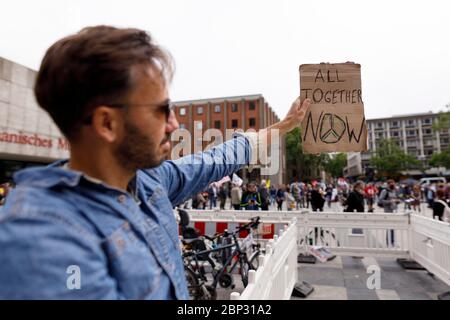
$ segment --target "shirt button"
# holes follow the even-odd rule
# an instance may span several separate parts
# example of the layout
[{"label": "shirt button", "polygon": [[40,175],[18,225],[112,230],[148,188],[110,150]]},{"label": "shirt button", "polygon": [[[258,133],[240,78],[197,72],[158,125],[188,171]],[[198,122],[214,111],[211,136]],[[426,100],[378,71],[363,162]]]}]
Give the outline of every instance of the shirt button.
[{"label": "shirt button", "polygon": [[126,196],[124,195],[120,195],[119,197],[118,195],[117,201],[120,203],[124,203],[126,200]]}]

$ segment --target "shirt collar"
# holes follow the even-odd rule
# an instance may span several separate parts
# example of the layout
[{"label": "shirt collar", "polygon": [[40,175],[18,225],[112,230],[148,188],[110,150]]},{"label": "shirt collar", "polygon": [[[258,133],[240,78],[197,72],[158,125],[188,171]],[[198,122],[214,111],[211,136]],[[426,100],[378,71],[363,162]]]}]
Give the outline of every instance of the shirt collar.
[{"label": "shirt collar", "polygon": [[79,184],[80,180],[83,175],[81,172],[70,170],[66,170],[60,167],[69,161],[67,160],[61,160],[44,167],[33,167],[24,169],[19,171],[14,174],[14,180],[17,185],[21,184],[29,186],[41,187],[46,188],[50,188],[59,185],[64,185],[73,187]]},{"label": "shirt collar", "polygon": [[[73,170],[68,167],[68,159],[57,161],[47,166],[26,168],[15,173],[14,178],[15,183],[30,186],[45,188],[49,188],[62,185],[73,187],[77,186],[82,178],[92,183],[103,186],[110,189],[114,189],[121,192],[120,190],[109,186],[100,180],[86,175],[82,172]],[[137,189],[138,184],[137,181],[137,173],[134,178],[130,182],[128,189],[128,192],[136,199],[138,194]]]}]

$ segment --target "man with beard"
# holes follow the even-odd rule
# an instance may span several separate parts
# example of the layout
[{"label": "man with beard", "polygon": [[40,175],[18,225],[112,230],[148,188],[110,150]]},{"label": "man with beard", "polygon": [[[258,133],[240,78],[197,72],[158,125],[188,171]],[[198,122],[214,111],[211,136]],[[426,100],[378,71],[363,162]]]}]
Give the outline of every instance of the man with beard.
[{"label": "man with beard", "polygon": [[[0,218],[0,299],[188,299],[188,293],[180,250],[177,225],[172,208],[206,188],[212,181],[217,181],[249,164],[254,151],[252,147],[258,134],[235,134],[233,139],[206,152],[188,156],[174,161],[165,161],[169,154],[171,133],[179,127],[169,101],[168,88],[172,72],[170,56],[153,42],[149,34],[141,30],[98,26],[83,29],[79,33],[63,38],[50,47],[44,56],[35,84],[35,95],[40,106],[47,112],[70,143],[70,158],[45,167],[31,168],[16,173],[14,178],[17,186],[9,196]],[[296,99],[284,120],[261,132],[270,141],[271,129],[279,130],[281,136],[301,123],[310,102]]]}]

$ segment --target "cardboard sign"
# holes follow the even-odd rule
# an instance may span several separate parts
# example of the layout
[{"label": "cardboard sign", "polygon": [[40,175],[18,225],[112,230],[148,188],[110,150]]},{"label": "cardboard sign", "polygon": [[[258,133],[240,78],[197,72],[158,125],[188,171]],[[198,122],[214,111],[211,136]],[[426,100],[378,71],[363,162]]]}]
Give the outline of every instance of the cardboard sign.
[{"label": "cardboard sign", "polygon": [[301,101],[307,98],[311,99],[311,106],[301,125],[301,135],[303,152],[315,154],[322,152],[355,152],[367,150],[367,132],[361,86],[361,65],[352,63],[342,63],[336,64],[323,63],[319,64],[305,64],[300,66],[300,79]]}]

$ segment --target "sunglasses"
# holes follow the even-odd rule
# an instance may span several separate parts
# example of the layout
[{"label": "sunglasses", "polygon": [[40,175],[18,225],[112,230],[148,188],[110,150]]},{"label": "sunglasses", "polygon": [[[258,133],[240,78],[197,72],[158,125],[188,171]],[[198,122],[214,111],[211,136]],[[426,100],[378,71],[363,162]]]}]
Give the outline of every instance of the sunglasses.
[{"label": "sunglasses", "polygon": [[[164,111],[166,118],[166,123],[167,121],[168,123],[171,112],[174,111],[174,105],[169,101],[167,101],[160,104],[141,104],[121,103],[117,103],[103,104],[106,106],[114,108],[118,108],[137,107],[157,107],[154,109],[162,110]],[[92,122],[92,115],[90,115],[83,120],[83,124],[91,124]]]}]

